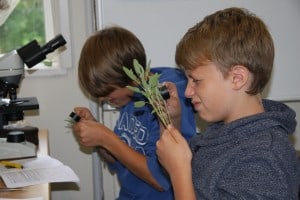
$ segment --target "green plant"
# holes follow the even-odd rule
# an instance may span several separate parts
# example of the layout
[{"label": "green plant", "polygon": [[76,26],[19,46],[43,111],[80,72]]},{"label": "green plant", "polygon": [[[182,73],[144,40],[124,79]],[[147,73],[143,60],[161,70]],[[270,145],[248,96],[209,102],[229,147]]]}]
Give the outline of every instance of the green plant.
[{"label": "green plant", "polygon": [[64,120],[67,124],[64,126],[67,128],[72,128],[73,126],[76,122],[74,119],[68,116],[68,118]]},{"label": "green plant", "polygon": [[160,74],[156,73],[152,74],[150,71],[150,61],[144,69],[142,65],[140,65],[138,61],[135,59],[133,61],[133,69],[128,69],[128,68],[124,66],[123,69],[126,74],[137,86],[127,86],[127,88],[135,92],[142,94],[148,101],[149,102],[141,101],[136,101],[135,103],[135,107],[141,107],[148,103],[152,106],[153,112],[156,113],[163,125],[166,127],[170,124],[172,124],[168,111],[166,107],[166,104],[159,90],[160,85],[159,80]]}]

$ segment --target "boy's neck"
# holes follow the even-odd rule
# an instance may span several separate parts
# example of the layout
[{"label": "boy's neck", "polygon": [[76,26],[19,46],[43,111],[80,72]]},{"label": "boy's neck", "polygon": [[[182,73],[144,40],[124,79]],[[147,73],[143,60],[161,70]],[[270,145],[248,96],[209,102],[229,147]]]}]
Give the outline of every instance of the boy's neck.
[{"label": "boy's neck", "polygon": [[241,100],[236,102],[234,109],[232,113],[228,118],[228,119],[223,122],[225,123],[229,123],[236,120],[243,118],[261,113],[265,112],[264,107],[262,102],[262,98],[260,94],[257,95],[252,95],[254,96],[247,95],[242,99]]}]

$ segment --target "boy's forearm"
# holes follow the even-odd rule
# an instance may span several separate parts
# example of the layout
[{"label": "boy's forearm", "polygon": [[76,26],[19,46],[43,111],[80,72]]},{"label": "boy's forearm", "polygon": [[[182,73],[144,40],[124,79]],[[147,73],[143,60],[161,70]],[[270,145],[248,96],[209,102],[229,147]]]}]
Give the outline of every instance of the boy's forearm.
[{"label": "boy's forearm", "polygon": [[[192,171],[190,167],[188,174],[186,170],[182,170],[182,173],[172,173],[171,175],[171,179],[174,190],[175,198],[175,200],[187,200],[185,199],[192,200],[196,200],[196,195],[194,189],[194,187],[192,181]],[[181,167],[180,171],[182,169]]]},{"label": "boy's forearm", "polygon": [[116,160],[111,153],[109,153],[106,149],[99,147],[98,148],[98,154],[99,154],[101,158],[103,158],[105,162],[112,164],[116,161]]},{"label": "boy's forearm", "polygon": [[103,147],[109,151],[113,156],[114,157],[134,174],[155,188],[160,191],[162,191],[162,189],[158,182],[156,180],[152,175],[148,168],[146,157],[142,154],[134,150],[125,143],[122,141],[120,139],[117,135],[113,134],[106,138],[106,142]]}]

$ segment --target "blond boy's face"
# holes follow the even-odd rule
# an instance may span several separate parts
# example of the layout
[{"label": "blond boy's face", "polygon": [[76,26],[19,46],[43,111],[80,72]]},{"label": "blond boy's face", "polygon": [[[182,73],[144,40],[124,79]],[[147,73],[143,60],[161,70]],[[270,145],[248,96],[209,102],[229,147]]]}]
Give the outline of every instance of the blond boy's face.
[{"label": "blond boy's face", "polygon": [[196,69],[185,71],[188,78],[188,83],[185,91],[185,95],[187,98],[191,98],[194,108],[202,119],[208,122],[213,122],[224,121],[230,114],[232,102],[233,94],[231,83],[229,79],[223,77],[221,71],[217,68],[215,64],[209,62],[209,64],[195,68]]}]

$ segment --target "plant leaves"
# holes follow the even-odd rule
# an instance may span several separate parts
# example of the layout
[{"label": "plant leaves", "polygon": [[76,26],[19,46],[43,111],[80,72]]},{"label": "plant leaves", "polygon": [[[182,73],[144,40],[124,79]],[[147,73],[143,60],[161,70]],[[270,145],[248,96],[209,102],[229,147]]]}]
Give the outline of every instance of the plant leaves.
[{"label": "plant leaves", "polygon": [[138,108],[143,107],[146,103],[147,102],[141,101],[136,101],[134,104],[134,106]]},{"label": "plant leaves", "polygon": [[146,76],[148,74],[150,74],[150,66],[151,62],[150,60],[146,66],[145,71]]},{"label": "plant leaves", "polygon": [[133,63],[134,69],[136,73],[140,78],[145,76],[144,71],[144,70],[143,66],[139,64],[139,62],[135,59],[134,58]]},{"label": "plant leaves", "polygon": [[149,77],[149,85],[151,88],[155,88],[158,87],[159,83],[159,80],[160,74],[156,73],[155,74]]},{"label": "plant leaves", "polygon": [[138,93],[142,93],[142,92],[138,87],[130,86],[129,85],[127,86],[126,87],[134,92]]},{"label": "plant leaves", "polygon": [[132,80],[137,82],[138,80],[137,76],[133,73],[132,69],[128,69],[127,67],[123,67],[123,70],[130,79],[132,79]]},{"label": "plant leaves", "polygon": [[127,88],[137,93],[141,93],[142,95],[148,99],[148,102],[142,101],[136,101],[134,104],[135,107],[141,107],[148,103],[152,106],[152,113],[156,113],[166,128],[168,126],[167,125],[172,123],[165,104],[160,92],[158,88],[159,86],[159,80],[160,74],[156,73],[152,74],[150,70],[150,60],[144,70],[142,64],[141,66],[135,58],[133,61],[133,66],[135,73],[134,73],[132,69],[129,69],[125,67],[123,67],[124,72],[128,75],[127,76],[137,83],[139,87],[130,86],[127,86]]}]

